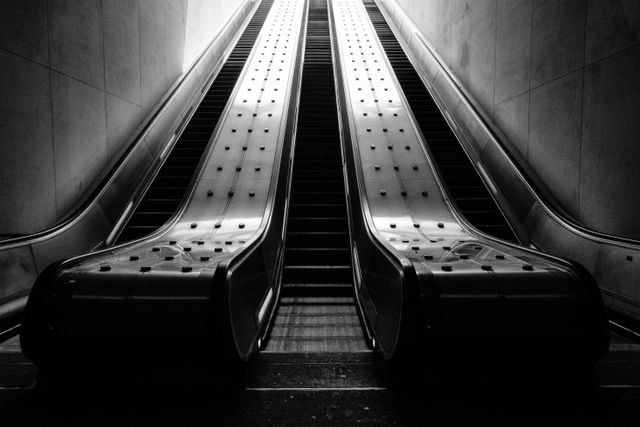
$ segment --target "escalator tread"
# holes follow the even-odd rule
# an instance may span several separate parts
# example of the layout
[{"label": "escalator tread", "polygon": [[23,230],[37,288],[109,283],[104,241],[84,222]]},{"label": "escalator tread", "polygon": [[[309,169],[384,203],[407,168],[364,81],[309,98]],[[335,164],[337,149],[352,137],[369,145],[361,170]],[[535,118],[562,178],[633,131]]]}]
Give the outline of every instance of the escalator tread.
[{"label": "escalator tread", "polygon": [[301,87],[296,148],[291,188],[291,198],[286,239],[281,298],[271,334],[265,350],[271,352],[343,353],[368,350],[355,304],[344,181],[343,175],[328,18],[326,0],[314,0],[310,3]]}]

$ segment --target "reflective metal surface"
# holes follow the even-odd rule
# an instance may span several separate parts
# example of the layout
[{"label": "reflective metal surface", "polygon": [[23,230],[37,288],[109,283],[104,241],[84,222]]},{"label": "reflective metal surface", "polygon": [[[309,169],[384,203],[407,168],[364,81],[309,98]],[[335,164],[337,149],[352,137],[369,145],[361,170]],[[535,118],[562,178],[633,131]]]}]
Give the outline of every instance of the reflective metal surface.
[{"label": "reflective metal surface", "polygon": [[167,152],[175,140],[175,135],[181,131],[184,116],[199,102],[203,89],[209,86],[257,5],[252,1],[244,1],[226,25],[195,62],[174,85],[156,111],[152,112],[130,144],[131,148],[117,163],[111,173],[85,204],[61,223],[47,230],[31,235],[0,242],[0,321],[15,321],[14,317],[22,311],[26,302],[26,297],[36,278],[48,265],[57,260],[79,255],[100,247],[125,210],[141,195],[135,189],[145,187],[144,182],[149,179],[162,161],[161,153]]},{"label": "reflective metal surface", "polygon": [[[290,202],[291,175],[293,168],[294,150],[302,73],[302,64],[304,56],[304,44],[308,14],[308,1],[303,1],[296,8],[301,7],[302,20],[295,38],[292,31],[290,41],[294,47],[296,66],[291,72],[290,88],[287,94],[288,106],[282,117],[282,134],[279,145],[279,152],[273,165],[274,185],[270,192],[265,216],[254,242],[241,252],[220,263],[217,267],[213,287],[224,289],[227,295],[228,310],[235,349],[240,359],[245,362],[249,361],[260,348],[261,343],[265,342],[280,296],[284,251],[284,239]],[[301,17],[294,15],[297,20]]]},{"label": "reflective metal surface", "polygon": [[473,98],[452,73],[428,42],[422,36],[410,19],[393,0],[375,0],[431,93],[445,115],[455,133],[478,168],[486,171],[483,178],[490,188],[495,189],[494,196],[523,241],[532,244],[548,253],[573,259],[585,266],[594,277],[603,292],[607,306],[640,320],[640,292],[635,284],[640,280],[640,243],[633,240],[607,235],[587,229],[567,216],[539,182],[534,180],[535,175],[522,167],[509,153],[502,143],[508,141],[507,137],[494,126]]},{"label": "reflective metal surface", "polygon": [[[583,357],[598,358],[606,345],[601,300],[590,277],[567,262],[493,239],[478,232],[463,220],[450,203],[410,111],[365,10],[360,0],[332,0],[336,42],[340,58],[345,102],[342,107],[347,113],[357,178],[351,185],[357,185],[361,200],[351,200],[352,208],[360,202],[369,230],[397,260],[396,266],[405,265],[401,280],[411,281],[412,269],[406,267],[407,262],[412,265],[417,278],[417,290],[407,283],[400,290],[396,280],[371,280],[359,290],[366,317],[376,339],[386,344],[388,354],[393,351],[391,335],[400,333],[402,310],[406,310],[407,300],[423,317],[419,328],[431,334],[461,333],[476,330],[479,336],[518,333],[523,337],[535,335],[549,345],[556,340],[559,329],[581,342],[578,347],[589,349]],[[362,274],[374,275],[379,266],[369,263],[366,253],[358,253],[360,265],[373,270]],[[576,344],[571,339],[564,346]],[[380,322],[379,317],[386,317],[388,321]]]},{"label": "reflective metal surface", "polygon": [[[231,260],[261,238],[274,207],[274,191],[278,181],[294,79],[304,3],[293,0],[275,0],[225,111],[211,139],[207,153],[201,162],[189,194],[174,219],[149,237],[65,262],[52,276],[40,279],[48,282],[38,291],[50,295],[48,303],[61,307],[59,313],[65,320],[46,318],[43,307],[26,308],[40,326],[27,328],[22,340],[27,354],[36,360],[53,349],[47,347],[40,328],[48,328],[46,335],[61,337],[138,336],[208,335],[202,345],[213,345],[212,327],[211,319],[229,311],[222,301],[229,301],[224,289],[213,287],[217,264]],[[175,316],[176,312],[189,314],[183,317]],[[30,300],[39,301],[33,292]],[[82,346],[81,338],[73,346]],[[245,303],[243,310],[251,310]]]}]

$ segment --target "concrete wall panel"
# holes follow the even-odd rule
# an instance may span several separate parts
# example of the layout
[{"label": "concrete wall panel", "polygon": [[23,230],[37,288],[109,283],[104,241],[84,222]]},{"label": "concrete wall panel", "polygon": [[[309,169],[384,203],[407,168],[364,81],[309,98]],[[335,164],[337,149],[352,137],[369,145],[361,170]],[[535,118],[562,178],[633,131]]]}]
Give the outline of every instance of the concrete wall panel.
[{"label": "concrete wall panel", "polygon": [[640,161],[640,121],[638,115],[640,105],[640,44],[620,54],[595,63],[585,69],[584,110],[581,173],[581,205],[580,220],[591,227],[602,228],[621,235],[640,237],[640,175],[638,168]]},{"label": "concrete wall panel", "polygon": [[52,0],[48,1],[49,9],[49,47],[51,68],[98,88],[104,89],[104,56],[102,22],[102,12],[100,0]]},{"label": "concrete wall panel", "polygon": [[7,1],[0,1],[0,47],[37,62],[45,65],[49,64],[47,9],[40,0]]},{"label": "concrete wall panel", "polygon": [[[55,205],[54,157],[52,140],[51,96],[48,69],[39,64],[0,49],[0,119],[0,200],[0,234],[20,234],[38,231],[55,220]],[[33,171],[41,172],[34,175]]]},{"label": "concrete wall panel", "polygon": [[531,86],[536,87],[581,68],[584,64],[585,14],[585,0],[533,0],[533,8],[531,46],[531,63],[532,69]]},{"label": "concrete wall panel", "polygon": [[498,104],[506,100],[521,94],[529,90],[530,66],[531,19],[532,11],[532,0],[499,0],[497,4],[496,60],[495,95],[495,103]]},{"label": "concrete wall panel", "polygon": [[55,171],[57,202],[57,214],[60,218],[70,211],[86,191],[91,188],[93,181],[101,172],[107,160],[105,109],[105,93],[96,88],[61,74],[55,72],[51,73],[52,83],[54,147],[55,151]]},{"label": "concrete wall panel", "polygon": [[640,2],[636,0],[588,0],[587,5],[586,57],[587,63],[591,63],[630,47],[640,41]]},{"label": "concrete wall panel", "polygon": [[516,150],[524,159],[528,159],[529,147],[529,115],[530,95],[528,91],[522,94],[500,103],[495,106],[495,113],[494,117],[497,124],[514,144]]},{"label": "concrete wall panel", "polygon": [[172,7],[183,20],[184,21],[189,5],[189,0],[168,0],[168,4]]},{"label": "concrete wall panel", "polygon": [[113,94],[137,104],[141,106],[140,81],[141,76],[140,63],[140,46],[138,6],[138,0],[103,0],[104,34],[105,78],[107,92]]},{"label": "concrete wall panel", "polygon": [[580,70],[536,89],[531,92],[528,162],[537,173],[547,187],[555,189],[555,195],[568,213],[577,218],[579,211],[580,149],[581,145],[582,105],[582,96],[583,74]]},{"label": "concrete wall panel", "polygon": [[141,122],[141,106],[111,94],[107,92],[106,97],[106,133],[107,137],[106,154],[108,160],[112,162],[118,159],[128,146],[121,143],[128,139]]},{"label": "concrete wall panel", "polygon": [[165,61],[165,67],[167,79],[167,84],[171,85],[183,72],[184,49],[185,31],[184,16],[183,18],[168,1],[165,5],[165,31],[164,35]]},{"label": "concrete wall panel", "polygon": [[167,83],[165,63],[165,6],[164,2],[153,0],[139,0],[140,20],[140,52],[141,74],[141,97],[144,116],[148,113],[163,94],[167,87]]},{"label": "concrete wall panel", "polygon": [[488,111],[493,112],[494,102],[494,94],[496,51],[496,0],[475,0],[469,2],[471,17],[471,27],[469,45],[469,73],[468,88],[474,93],[478,93],[483,107]]},{"label": "concrete wall panel", "polygon": [[452,17],[447,36],[440,38],[443,45],[449,44],[450,48],[444,50],[446,59],[442,58],[458,70],[457,76],[467,84],[469,80],[470,58],[470,48],[471,16],[470,9],[466,7],[459,11]]}]

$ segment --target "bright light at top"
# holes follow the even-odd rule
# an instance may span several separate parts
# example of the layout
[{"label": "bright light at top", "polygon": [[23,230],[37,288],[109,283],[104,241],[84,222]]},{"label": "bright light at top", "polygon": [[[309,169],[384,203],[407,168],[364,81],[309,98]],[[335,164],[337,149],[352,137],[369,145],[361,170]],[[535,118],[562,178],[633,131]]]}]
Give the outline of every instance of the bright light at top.
[{"label": "bright light at top", "polygon": [[239,6],[244,1],[240,0],[188,0],[185,16],[185,39],[183,61],[183,71],[186,71],[220,31],[232,16]]}]

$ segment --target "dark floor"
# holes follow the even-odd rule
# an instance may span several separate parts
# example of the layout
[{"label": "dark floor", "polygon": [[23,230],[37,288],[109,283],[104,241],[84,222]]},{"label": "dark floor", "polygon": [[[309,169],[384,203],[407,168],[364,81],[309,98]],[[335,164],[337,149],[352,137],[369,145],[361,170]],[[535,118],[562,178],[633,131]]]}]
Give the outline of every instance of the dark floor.
[{"label": "dark floor", "polygon": [[[154,425],[225,425],[242,426],[358,425],[374,426],[397,425],[537,425],[624,426],[640,425],[640,347],[618,336],[612,336],[611,352],[596,366],[595,377],[598,385],[582,392],[557,390],[553,383],[541,389],[531,390],[524,386],[511,389],[493,390],[490,384],[458,384],[446,391],[432,391],[428,397],[416,383],[416,390],[394,391],[378,387],[305,389],[301,388],[267,389],[255,388],[237,394],[213,395],[195,394],[171,389],[151,391],[131,388],[124,383],[122,390],[109,395],[89,393],[80,393],[67,396],[45,394],[34,388],[37,369],[22,356],[17,338],[0,345],[0,418],[2,426],[21,425]],[[335,374],[349,375],[349,370]]]}]

